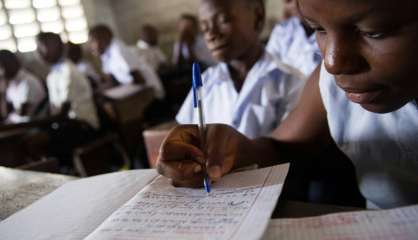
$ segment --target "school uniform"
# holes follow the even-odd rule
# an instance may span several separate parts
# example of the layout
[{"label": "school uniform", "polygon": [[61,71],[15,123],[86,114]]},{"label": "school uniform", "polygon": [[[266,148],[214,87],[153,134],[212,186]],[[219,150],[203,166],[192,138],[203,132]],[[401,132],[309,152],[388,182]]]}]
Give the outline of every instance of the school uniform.
[{"label": "school uniform", "polygon": [[104,53],[101,55],[102,67],[103,72],[107,74],[111,74],[120,84],[133,84],[134,79],[130,72],[135,70],[139,71],[145,79],[145,84],[151,87],[155,90],[156,97],[160,99],[164,98],[165,94],[162,84],[158,76],[152,67],[150,66],[141,58],[139,56],[136,49],[127,46],[120,41],[114,39]]},{"label": "school uniform", "polygon": [[307,36],[303,26],[299,18],[293,17],[284,22],[277,24],[274,28],[271,34],[266,48],[271,54],[283,62],[297,69],[307,76],[309,76],[321,61],[321,55],[316,40],[315,34],[313,34],[309,37]]},{"label": "school uniform", "polygon": [[[226,63],[220,63],[208,69],[202,76],[203,86],[202,90],[205,119],[207,123],[221,123],[229,125],[233,127],[245,135],[251,138],[268,135],[271,131],[275,129],[280,121],[285,118],[294,105],[305,82],[293,75],[292,69],[275,60],[269,53],[265,52],[263,56],[256,62],[249,72],[243,84],[241,91],[237,92],[235,88]],[[198,118],[196,112],[193,108],[193,95],[191,90],[176,117],[177,122],[184,124],[198,124]]]},{"label": "school uniform", "polygon": [[[40,80],[26,70],[22,69],[17,73],[14,79],[11,80],[6,91],[6,101],[10,103],[13,107],[14,111],[9,115],[8,120],[12,122],[22,122],[30,120],[30,116],[21,116],[16,113],[21,110],[24,104],[29,104],[35,108],[40,107],[40,105],[46,98],[46,93],[44,88],[42,85]],[[37,113],[38,118],[45,114],[45,111],[41,111]]]},{"label": "school uniform", "polygon": [[[217,63],[215,61],[206,45],[206,43],[203,37],[201,36],[197,36],[195,41],[193,44],[192,48],[196,58],[199,62],[204,64],[206,66],[211,66]],[[181,42],[176,42],[174,45],[173,49],[174,53],[178,53],[185,59],[190,59],[190,53],[189,49],[186,45],[179,43]],[[174,57],[178,54],[173,54],[173,58]]]},{"label": "school uniform", "polygon": [[322,64],[320,78],[320,89],[323,103],[327,111],[328,124],[332,137],[338,146],[351,160],[356,168],[357,178],[360,190],[366,199],[369,208],[390,208],[418,203],[418,105],[414,100],[399,109],[390,113],[380,114],[367,111],[359,105],[348,100],[344,91],[336,85],[334,76],[328,73]]},{"label": "school uniform", "polygon": [[160,65],[165,63],[167,62],[167,58],[160,48],[155,46],[151,46],[143,40],[139,40],[137,43],[137,46],[139,54],[155,71],[157,71]]},{"label": "school uniform", "polygon": [[95,128],[99,127],[96,109],[94,104],[91,87],[86,77],[76,69],[75,65],[67,59],[52,66],[50,72],[47,77],[47,85],[49,96],[50,105],[61,108],[65,102],[69,102],[72,105],[69,113],[69,117],[85,121]]}]

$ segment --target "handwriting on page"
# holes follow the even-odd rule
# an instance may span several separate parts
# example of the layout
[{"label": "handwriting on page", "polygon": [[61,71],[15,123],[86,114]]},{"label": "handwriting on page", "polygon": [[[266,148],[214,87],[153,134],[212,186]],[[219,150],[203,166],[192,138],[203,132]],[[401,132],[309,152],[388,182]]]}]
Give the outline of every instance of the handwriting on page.
[{"label": "handwriting on page", "polygon": [[205,193],[202,189],[188,189],[171,187],[166,178],[159,177],[145,189],[112,215],[99,231],[98,234],[109,235],[113,235],[113,239],[131,239],[139,237],[143,237],[147,239],[160,238],[166,236],[170,239],[196,239],[197,236],[210,236],[206,239],[216,239],[227,238],[233,234],[237,229],[260,193],[262,186],[256,186],[224,190],[215,188],[210,194]]}]

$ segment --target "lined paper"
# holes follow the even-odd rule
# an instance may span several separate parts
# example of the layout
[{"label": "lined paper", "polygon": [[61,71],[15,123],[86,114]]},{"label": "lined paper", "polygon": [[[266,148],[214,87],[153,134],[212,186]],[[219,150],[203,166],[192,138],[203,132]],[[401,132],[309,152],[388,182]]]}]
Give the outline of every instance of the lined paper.
[{"label": "lined paper", "polygon": [[160,176],[114,213],[86,239],[89,240],[101,240],[116,239],[120,240],[143,239],[179,239],[183,240],[192,239],[260,239],[266,228],[283,185],[289,166],[289,164],[251,171],[236,173],[226,176],[218,183],[213,185],[212,193],[208,194],[201,189],[177,188],[172,187],[168,179]]}]

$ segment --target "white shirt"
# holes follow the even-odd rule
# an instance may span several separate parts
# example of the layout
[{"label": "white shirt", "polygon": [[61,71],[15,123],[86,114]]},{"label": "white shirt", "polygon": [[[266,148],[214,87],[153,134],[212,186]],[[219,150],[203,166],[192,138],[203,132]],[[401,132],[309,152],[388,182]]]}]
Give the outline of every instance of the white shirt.
[{"label": "white shirt", "polygon": [[162,84],[157,74],[152,67],[147,64],[144,59],[140,58],[138,54],[136,49],[126,46],[122,42],[117,40],[113,40],[110,45],[105,52],[101,57],[102,65],[102,69],[104,73],[108,74],[112,74],[116,79],[116,80],[122,84],[132,84],[134,80],[133,76],[131,74],[132,71],[136,70],[140,72],[144,78],[147,86],[153,87],[157,98],[163,98],[165,94]]},{"label": "white shirt", "polygon": [[138,51],[140,56],[144,58],[147,63],[155,70],[158,70],[159,66],[162,64],[167,62],[167,58],[161,50],[161,49],[155,46],[151,46],[147,43],[142,40],[138,40],[137,45]]},{"label": "white shirt", "polygon": [[[272,132],[293,107],[299,96],[300,91],[305,81],[298,78],[292,75],[291,69],[275,61],[271,55],[266,52],[255,64],[248,73],[240,92],[237,92],[235,88],[227,67],[226,63],[220,63],[208,69],[202,76],[203,86],[202,90],[205,119],[207,123],[219,123],[228,124],[247,136],[251,138],[267,135]],[[182,107],[177,115],[176,119],[180,124],[198,123],[198,118],[193,107],[193,95],[191,91],[184,102]]]},{"label": "white shirt", "polygon": [[[196,58],[201,62],[209,66],[216,64],[215,60],[212,56],[209,50],[203,37],[202,36],[198,36],[195,41],[192,47]],[[190,54],[189,50],[186,46],[182,45],[178,42],[177,41],[174,45],[174,52],[180,52],[182,56],[186,59],[190,59]]]},{"label": "white shirt", "polygon": [[380,114],[367,111],[359,105],[348,100],[344,91],[336,85],[335,78],[326,71],[322,65],[320,81],[320,89],[323,102],[327,111],[328,123],[332,137],[339,147],[351,160],[356,168],[357,178],[361,192],[368,201],[368,207],[375,208],[389,208],[418,203],[418,106],[415,102],[411,102],[399,109],[390,113]]},{"label": "white shirt", "polygon": [[85,61],[80,61],[80,62],[76,64],[76,66],[77,70],[86,76],[91,78],[96,82],[98,83],[100,80],[100,76],[94,68],[89,62]]},{"label": "white shirt", "polygon": [[65,60],[52,66],[51,70],[47,77],[47,84],[49,95],[50,105],[60,108],[66,102],[70,102],[71,106],[69,117],[86,121],[92,126],[96,128],[99,126],[96,110],[93,99],[91,87],[86,77],[76,69],[75,65],[69,61]]},{"label": "white shirt", "polygon": [[321,55],[316,41],[315,34],[313,34],[308,38],[301,22],[299,18],[294,17],[282,23],[276,25],[272,32],[266,49],[274,56],[283,62],[297,69],[307,76],[309,76],[321,61]]},{"label": "white shirt", "polygon": [[[40,80],[30,73],[23,69],[21,69],[13,80],[11,80],[8,87],[6,91],[6,100],[11,103],[15,111],[19,111],[25,103],[29,104],[36,107],[39,106],[42,101],[46,99],[46,93],[44,88],[42,85]],[[13,122],[20,122],[20,120],[24,120],[12,113],[13,117],[10,120]]]}]

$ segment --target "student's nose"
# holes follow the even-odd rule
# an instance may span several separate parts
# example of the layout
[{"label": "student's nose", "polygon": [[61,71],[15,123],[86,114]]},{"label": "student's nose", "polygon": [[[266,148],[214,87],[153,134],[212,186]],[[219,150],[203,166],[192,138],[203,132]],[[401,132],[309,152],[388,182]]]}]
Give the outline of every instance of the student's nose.
[{"label": "student's nose", "polygon": [[213,22],[207,25],[207,29],[205,34],[207,42],[208,41],[212,41],[216,39],[219,35],[219,29],[215,22],[214,24]]},{"label": "student's nose", "polygon": [[361,55],[358,50],[358,46],[356,44],[355,39],[351,39],[343,35],[337,34],[330,35],[327,37],[325,48],[324,63],[326,68],[329,73],[335,75],[354,74],[360,71],[364,63],[364,59],[362,59]]}]

